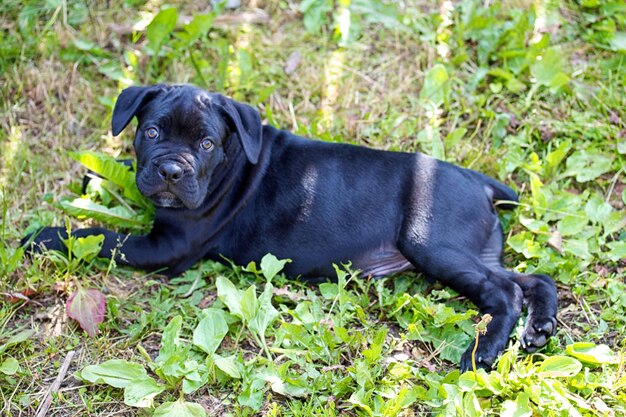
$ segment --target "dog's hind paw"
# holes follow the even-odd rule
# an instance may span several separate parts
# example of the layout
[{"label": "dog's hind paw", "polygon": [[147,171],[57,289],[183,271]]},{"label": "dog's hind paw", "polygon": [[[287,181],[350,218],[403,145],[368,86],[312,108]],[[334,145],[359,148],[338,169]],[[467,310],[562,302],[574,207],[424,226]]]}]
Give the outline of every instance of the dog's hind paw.
[{"label": "dog's hind paw", "polygon": [[461,358],[460,367],[461,372],[471,371],[473,368],[472,356],[474,356],[474,361],[477,369],[491,370],[493,364],[496,360],[500,351],[487,347],[481,347],[479,342],[479,347],[474,353],[474,343],[471,343],[468,349],[464,353]]},{"label": "dog's hind paw", "polygon": [[546,345],[550,337],[556,333],[556,317],[536,317],[532,315],[528,317],[526,325],[520,341],[523,349],[530,353],[534,352],[538,349]]}]

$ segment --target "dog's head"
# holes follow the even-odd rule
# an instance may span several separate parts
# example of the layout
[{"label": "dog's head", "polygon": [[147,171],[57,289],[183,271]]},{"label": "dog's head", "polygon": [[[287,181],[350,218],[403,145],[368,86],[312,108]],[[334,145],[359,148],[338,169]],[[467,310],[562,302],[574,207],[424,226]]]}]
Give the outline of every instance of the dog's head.
[{"label": "dog's head", "polygon": [[122,91],[115,105],[112,118],[112,133],[117,136],[136,115],[139,120],[134,143],[137,159],[137,184],[140,191],[159,207],[183,207],[194,209],[199,207],[207,195],[213,172],[226,159],[225,148],[229,140],[236,136],[248,161],[253,164],[257,163],[261,147],[261,122],[259,113],[252,108],[218,94],[212,94],[191,86],[175,85],[157,85],[145,87],[129,87]]}]

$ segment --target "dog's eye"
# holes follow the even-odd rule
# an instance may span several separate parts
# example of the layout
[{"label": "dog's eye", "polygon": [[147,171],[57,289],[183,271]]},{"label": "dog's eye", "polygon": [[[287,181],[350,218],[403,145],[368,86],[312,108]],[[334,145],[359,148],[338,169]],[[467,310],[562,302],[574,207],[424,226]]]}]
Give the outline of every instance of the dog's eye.
[{"label": "dog's eye", "polygon": [[214,144],[212,140],[208,139],[203,139],[201,143],[200,144],[201,148],[208,151],[209,150],[211,150],[214,146]]},{"label": "dog's eye", "polygon": [[150,139],[155,139],[158,137],[159,133],[159,132],[156,128],[152,127],[150,128],[148,128],[145,132],[146,136]]}]

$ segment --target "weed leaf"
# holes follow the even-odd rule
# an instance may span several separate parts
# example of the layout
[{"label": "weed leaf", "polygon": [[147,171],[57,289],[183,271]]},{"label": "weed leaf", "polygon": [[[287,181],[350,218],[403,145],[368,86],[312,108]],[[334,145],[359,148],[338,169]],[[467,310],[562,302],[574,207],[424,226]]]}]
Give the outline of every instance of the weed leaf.
[{"label": "weed leaf", "polygon": [[217,293],[219,298],[224,302],[229,309],[232,314],[238,317],[243,319],[244,315],[243,314],[241,305],[242,301],[242,296],[239,291],[228,278],[222,276],[218,276],[216,280]]},{"label": "weed leaf", "polygon": [[260,305],[255,315],[249,324],[249,328],[261,337],[261,341],[265,339],[265,334],[268,327],[278,318],[279,314],[272,304],[271,299],[273,291],[273,285],[267,283],[264,291],[259,299],[259,303]]},{"label": "weed leaf", "polygon": [[566,165],[567,169],[564,175],[569,176],[574,176],[579,183],[590,181],[609,171],[611,169],[612,159],[604,154],[599,152],[593,151],[582,150],[574,152],[567,160]]},{"label": "weed leaf", "polygon": [[117,359],[113,359],[97,365],[90,365],[84,368],[80,373],[80,378],[88,382],[96,384],[106,384],[118,388],[126,388],[132,381],[143,380],[149,378],[145,369],[142,365],[124,360]]},{"label": "weed leaf", "polygon": [[146,408],[147,407],[152,407],[154,398],[159,394],[164,391],[165,387],[157,383],[153,378],[146,376],[130,381],[124,390],[124,403],[129,406]]},{"label": "weed leaf", "polygon": [[146,28],[146,38],[148,39],[149,47],[156,56],[163,43],[170,35],[176,26],[178,14],[175,8],[162,9],[158,14],[157,14]]},{"label": "weed leaf", "polygon": [[104,235],[92,235],[90,236],[82,237],[75,240],[71,246],[73,256],[78,259],[86,262],[90,261],[98,255],[102,246],[104,239]]},{"label": "weed leaf", "polygon": [[110,156],[94,152],[85,151],[83,152],[68,152],[70,157],[80,163],[93,172],[122,188],[125,197],[138,204],[145,207],[149,206],[148,200],[140,193],[136,186],[135,179],[135,173],[131,171],[130,167]]},{"label": "weed leaf", "polygon": [[105,307],[106,303],[104,294],[100,291],[95,289],[88,289],[80,288],[68,298],[66,305],[66,310],[69,317],[77,321],[82,329],[86,331],[90,337],[94,337],[98,331],[98,326],[104,319]]},{"label": "weed leaf", "polygon": [[533,411],[529,406],[529,394],[525,393],[520,393],[514,401],[510,400],[505,400],[502,405],[501,413],[501,417],[530,417],[533,415]]},{"label": "weed leaf", "polygon": [[614,354],[608,346],[603,344],[597,345],[590,342],[577,342],[566,347],[566,353],[581,361],[592,364],[615,364],[619,363],[619,357]]},{"label": "weed leaf", "polygon": [[206,417],[207,415],[205,410],[200,404],[187,402],[181,399],[175,402],[166,402],[155,409],[153,417]]},{"label": "weed leaf", "polygon": [[286,259],[281,260],[277,259],[274,255],[267,253],[262,259],[260,265],[263,274],[269,283],[279,272],[283,270],[284,266],[292,260]]},{"label": "weed leaf", "polygon": [[7,357],[0,365],[0,372],[6,375],[13,375],[17,372],[19,368],[19,364],[17,360],[16,359],[12,357]]},{"label": "weed leaf", "polygon": [[544,360],[538,368],[538,374],[543,377],[555,378],[556,377],[571,377],[576,375],[582,368],[582,364],[576,359],[564,356],[552,356]]},{"label": "weed leaf", "polygon": [[449,76],[445,67],[441,64],[437,64],[426,73],[423,86],[419,96],[420,100],[427,109],[440,107],[447,99],[449,92],[449,85],[448,87]]},{"label": "weed leaf", "polygon": [[217,349],[228,332],[228,325],[222,314],[210,309],[205,311],[204,318],[199,323],[193,334],[193,343],[208,354],[213,354]]},{"label": "weed leaf", "polygon": [[256,294],[256,287],[252,284],[241,296],[240,303],[240,307],[243,319],[245,323],[249,323],[256,315],[259,308],[259,305]]},{"label": "weed leaf", "polygon": [[238,365],[238,361],[236,355],[225,357],[215,354],[213,357],[215,364],[219,369],[227,374],[233,378],[237,379],[241,378],[241,374]]},{"label": "weed leaf", "polygon": [[58,203],[59,208],[71,216],[78,218],[90,218],[116,227],[135,228],[144,228],[149,221],[146,216],[133,213],[123,206],[117,206],[110,208],[84,197],[80,197],[73,200],[64,200]]},{"label": "weed leaf", "polygon": [[173,317],[164,330],[161,343],[161,348],[159,352],[159,358],[157,358],[157,362],[161,361],[166,361],[168,357],[175,353],[179,344],[179,336],[182,325],[182,318],[179,314],[178,316]]}]

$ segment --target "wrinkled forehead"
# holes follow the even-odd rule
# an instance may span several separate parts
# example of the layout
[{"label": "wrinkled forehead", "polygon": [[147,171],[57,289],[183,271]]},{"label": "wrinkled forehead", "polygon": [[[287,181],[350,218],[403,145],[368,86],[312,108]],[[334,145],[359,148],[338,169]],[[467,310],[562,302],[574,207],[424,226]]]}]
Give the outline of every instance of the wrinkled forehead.
[{"label": "wrinkled forehead", "polygon": [[141,109],[138,115],[141,125],[156,124],[162,128],[177,131],[186,131],[200,129],[208,130],[218,137],[222,137],[227,129],[224,121],[213,102],[211,94],[199,89],[186,87],[173,87],[162,92]]}]

